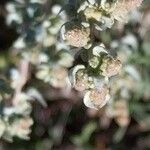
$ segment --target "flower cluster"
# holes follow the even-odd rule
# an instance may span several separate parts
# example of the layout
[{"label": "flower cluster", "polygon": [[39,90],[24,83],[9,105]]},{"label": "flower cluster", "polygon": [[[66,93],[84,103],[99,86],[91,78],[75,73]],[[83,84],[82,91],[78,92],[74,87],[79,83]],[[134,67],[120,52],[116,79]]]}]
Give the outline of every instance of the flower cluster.
[{"label": "flower cluster", "polygon": [[118,57],[122,60],[123,66],[122,64],[122,69],[120,70],[120,74],[109,81],[109,88],[111,97],[108,103],[104,108],[105,109],[98,111],[100,112],[94,112],[90,108],[88,114],[93,115],[94,113],[98,116],[100,116],[101,127],[106,128],[110,125],[111,119],[114,119],[120,128],[126,128],[129,124],[132,116],[133,118],[137,120],[139,124],[142,124],[140,118],[138,121],[138,117],[133,116],[133,114],[139,112],[139,109],[135,110],[135,105],[139,105],[141,104],[137,104],[141,102],[137,101],[132,104],[133,99],[134,99],[133,95],[136,95],[138,98],[143,92],[144,96],[147,92],[148,88],[141,87],[143,83],[141,85],[141,82],[143,82],[142,78],[142,74],[139,70],[139,65],[132,64],[132,66],[129,62],[133,56],[138,54],[138,50],[140,46],[137,38],[134,34],[128,33],[120,39],[120,41],[115,40],[111,42],[111,48],[116,49],[117,49],[117,53]]},{"label": "flower cluster", "polygon": [[[0,114],[0,138],[2,138],[11,142],[13,139],[13,137],[16,137],[24,139],[29,139],[29,135],[31,131],[31,129],[30,128],[33,123],[33,121],[30,115],[32,108],[30,103],[29,100],[33,100],[33,97],[26,92],[23,92],[21,89],[22,86],[21,83],[22,80],[20,75],[18,74],[20,76],[14,76],[14,70],[11,71],[13,79],[10,80],[11,84],[11,87],[6,84],[8,84],[5,80],[1,80],[1,83],[3,83],[3,87],[6,86],[7,88],[5,93],[4,95],[1,91],[0,95],[1,99],[0,105],[2,108],[2,110]],[[16,77],[16,79],[13,78]],[[12,92],[7,92],[10,91]],[[9,87],[9,91],[8,88]],[[11,99],[11,103],[10,101]]]},{"label": "flower cluster", "polygon": [[77,22],[68,22],[64,24],[61,30],[62,35],[62,39],[66,41],[69,45],[76,47],[83,47],[87,45],[90,39],[90,32],[89,28],[87,28],[81,24],[80,24]]},{"label": "flower cluster", "polygon": [[[2,112],[0,112],[0,137],[11,141],[16,136],[23,139],[29,139],[30,128],[33,123],[33,121],[30,115],[32,108],[30,101],[36,99],[46,106],[46,104],[41,95],[36,89],[25,87],[26,84],[30,75],[29,66],[31,67],[32,74],[37,81],[41,80],[46,83],[55,88],[63,88],[70,87],[70,81],[73,88],[83,93],[84,97],[83,100],[85,105],[90,108],[98,109],[103,107],[106,103],[108,104],[105,108],[104,115],[110,118],[114,118],[119,126],[124,127],[128,125],[130,121],[130,118],[128,106],[128,101],[131,97],[131,94],[136,90],[135,83],[140,81],[140,75],[134,66],[126,65],[127,60],[131,53],[129,47],[134,50],[138,47],[137,42],[133,35],[128,35],[120,39],[121,43],[114,41],[108,46],[104,46],[103,41],[100,36],[106,29],[111,28],[115,21],[123,22],[127,22],[127,14],[133,9],[140,6],[142,0],[70,0],[65,13],[59,5],[50,6],[51,10],[47,8],[47,1],[43,0],[13,0],[6,5],[7,15],[6,21],[8,25],[15,25],[18,34],[19,34],[18,38],[14,43],[12,47],[11,52],[17,59],[10,72],[10,87],[2,80],[0,80],[0,106],[2,106]],[[67,8],[73,6],[71,4],[75,6],[75,13],[73,16],[71,11],[73,10]],[[119,49],[119,45],[122,50],[116,51],[113,49]],[[22,64],[18,67],[18,62]],[[71,12],[67,14],[68,9]],[[100,33],[98,37],[96,33]],[[68,72],[70,68],[70,75]],[[115,76],[119,74],[116,78]]]},{"label": "flower cluster", "polygon": [[[73,34],[76,34],[76,36],[80,36],[80,42],[84,39],[83,46],[89,41],[90,29],[93,28],[96,30],[101,31],[107,28],[111,28],[114,23],[114,20],[117,20],[122,22],[126,22],[127,20],[127,14],[132,10],[139,6],[142,2],[142,0],[117,0],[111,0],[113,1],[105,0],[86,0],[83,2],[79,2],[79,7],[77,10],[77,14],[78,14],[75,20],[77,19],[79,21],[78,23],[68,22],[68,23],[64,25],[66,30],[65,29],[66,33],[64,35],[65,39],[67,38],[68,44],[70,41],[70,45],[77,47],[81,47],[81,45],[77,45],[72,43],[72,42],[75,38],[73,39],[71,38],[75,35]],[[71,28],[68,26],[72,26]],[[82,39],[82,36],[83,37],[85,38]],[[79,24],[81,25],[76,25]],[[78,39],[79,37],[78,38],[75,39]]]},{"label": "flower cluster", "polygon": [[[108,78],[118,74],[121,68],[121,62],[117,59],[116,59],[109,55],[107,51],[103,45],[98,45],[94,47],[89,49],[89,57],[87,62],[88,64],[88,66],[80,65],[75,66],[72,70],[72,74],[71,75],[73,79],[71,79],[73,87],[77,90],[82,92],[85,91],[84,102],[86,106],[93,108],[100,108],[106,104],[106,103],[109,99],[109,91]],[[86,48],[85,51],[87,51]],[[99,100],[99,104],[98,102]]]},{"label": "flower cluster", "polygon": [[103,44],[99,44],[100,41],[96,41],[95,37],[96,37],[95,33],[98,31],[102,31],[108,28],[111,28],[114,23],[114,20],[123,21],[127,14],[133,9],[139,6],[142,2],[142,0],[132,0],[130,6],[129,1],[125,2],[124,0],[115,0],[111,1],[105,0],[97,1],[99,0],[86,0],[84,1],[76,1],[76,13],[77,13],[74,17],[70,16],[71,20],[67,22],[62,26],[61,31],[61,36],[64,41],[69,45],[77,48],[79,54],[83,62],[83,63],[76,65],[72,70],[71,81],[73,86],[76,90],[85,92],[84,101],[85,105],[92,108],[99,108],[105,105],[109,98],[109,78],[119,73],[122,66],[121,62],[118,58],[114,58],[106,48]]},{"label": "flower cluster", "polygon": [[89,22],[90,21],[94,24],[97,29],[102,30],[104,26],[105,29],[106,27],[111,28],[111,27],[113,24],[115,19],[122,22],[126,22],[127,18],[127,15],[129,12],[137,7],[139,7],[143,0],[110,0],[112,1],[106,0],[88,0],[81,3],[81,4],[77,11],[78,11],[79,14],[84,20]]}]

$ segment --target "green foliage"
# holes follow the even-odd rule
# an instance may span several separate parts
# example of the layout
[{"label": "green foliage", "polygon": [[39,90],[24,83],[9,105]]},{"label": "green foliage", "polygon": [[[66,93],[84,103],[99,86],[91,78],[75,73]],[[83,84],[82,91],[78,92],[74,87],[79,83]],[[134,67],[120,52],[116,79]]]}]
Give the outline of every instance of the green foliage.
[{"label": "green foliage", "polygon": [[89,141],[92,134],[95,130],[97,128],[97,124],[95,122],[91,122],[87,124],[86,123],[86,127],[85,125],[82,130],[80,135],[76,135],[73,137],[72,138],[73,143],[79,147],[82,148],[83,147],[84,148],[88,148],[89,150],[90,144],[89,146]]}]

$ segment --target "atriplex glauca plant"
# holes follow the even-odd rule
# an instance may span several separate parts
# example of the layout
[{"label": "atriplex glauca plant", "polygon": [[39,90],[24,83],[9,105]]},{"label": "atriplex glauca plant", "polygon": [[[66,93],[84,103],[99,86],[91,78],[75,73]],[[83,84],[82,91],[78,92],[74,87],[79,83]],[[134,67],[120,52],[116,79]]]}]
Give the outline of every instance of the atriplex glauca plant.
[{"label": "atriplex glauca plant", "polygon": [[[121,80],[129,92],[132,88],[132,83],[130,88],[127,83],[128,82],[134,83],[138,78],[132,78],[132,72],[137,73],[134,67],[127,66],[122,69],[123,65],[123,60],[120,60],[116,54],[115,50],[109,50],[109,45],[105,46],[99,35],[107,29],[111,30],[111,28],[116,21],[126,23],[128,20],[128,13],[141,5],[142,0],[68,0],[68,3],[61,8],[59,5],[52,6],[50,11],[48,7],[49,2],[45,0],[14,0],[6,5],[7,14],[6,23],[9,25],[14,25],[19,36],[12,47],[13,55],[16,59],[14,67],[10,68],[7,78],[8,82],[6,81],[6,77],[2,76],[0,80],[0,102],[3,107],[0,116],[0,137],[11,141],[14,136],[24,139],[29,139],[30,127],[33,123],[33,121],[30,115],[32,108],[29,100],[38,99],[42,105],[47,106],[41,95],[36,88],[27,87],[25,91],[24,88],[29,79],[31,69],[35,78],[41,80],[55,88],[65,88],[69,91],[72,87],[84,94],[83,100],[85,105],[90,108],[99,109],[103,107],[107,102],[111,104],[114,97],[118,97],[116,96],[122,85],[116,82]],[[129,122],[129,113],[127,107],[127,102],[123,100],[129,98],[122,94],[113,108],[108,107],[106,110],[105,115],[112,111],[109,117],[115,117],[117,123],[121,126],[126,126]],[[4,101],[11,100],[11,105],[6,106]],[[124,108],[121,111],[122,116],[120,116],[120,108]],[[114,77],[120,73],[117,79]]]}]

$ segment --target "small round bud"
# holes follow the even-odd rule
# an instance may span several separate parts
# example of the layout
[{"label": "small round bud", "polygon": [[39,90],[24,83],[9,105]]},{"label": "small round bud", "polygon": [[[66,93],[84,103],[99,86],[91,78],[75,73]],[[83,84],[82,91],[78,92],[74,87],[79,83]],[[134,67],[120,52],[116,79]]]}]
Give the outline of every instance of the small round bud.
[{"label": "small round bud", "polygon": [[106,104],[110,97],[109,95],[109,91],[108,86],[105,85],[103,86],[102,87],[93,89],[87,92],[84,97],[84,104],[88,107],[97,109],[102,107]]},{"label": "small round bud", "polygon": [[90,66],[93,68],[96,68],[99,64],[99,58],[95,56],[93,56],[90,60],[89,58],[89,62],[88,60]]},{"label": "small round bud", "polygon": [[65,24],[62,28],[62,36],[63,40],[64,40],[70,45],[76,47],[83,47],[87,45],[90,40],[90,30],[89,28],[85,28],[84,26],[77,23],[72,22],[70,23]]},{"label": "small round bud", "polygon": [[103,61],[100,67],[100,68],[102,72],[101,74],[104,76],[110,77],[115,75],[118,74],[122,66],[121,62],[119,61],[121,60],[115,59],[111,58],[113,57],[107,56],[103,58]]}]

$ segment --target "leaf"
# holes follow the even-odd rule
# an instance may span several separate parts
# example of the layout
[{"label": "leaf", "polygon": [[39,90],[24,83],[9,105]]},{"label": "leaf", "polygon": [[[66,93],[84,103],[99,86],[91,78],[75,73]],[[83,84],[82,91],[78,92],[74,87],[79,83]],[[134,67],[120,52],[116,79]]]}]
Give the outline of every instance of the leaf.
[{"label": "leaf", "polygon": [[94,122],[91,122],[89,123],[83,127],[83,129],[80,135],[76,135],[73,137],[72,138],[73,143],[77,144],[75,145],[80,145],[80,146],[88,143],[89,139],[90,139],[91,135],[95,130],[97,126],[98,125]]},{"label": "leaf", "polygon": [[125,133],[127,128],[125,127],[121,128],[119,128],[116,132],[113,137],[113,141],[116,143],[120,142],[124,136]]}]

